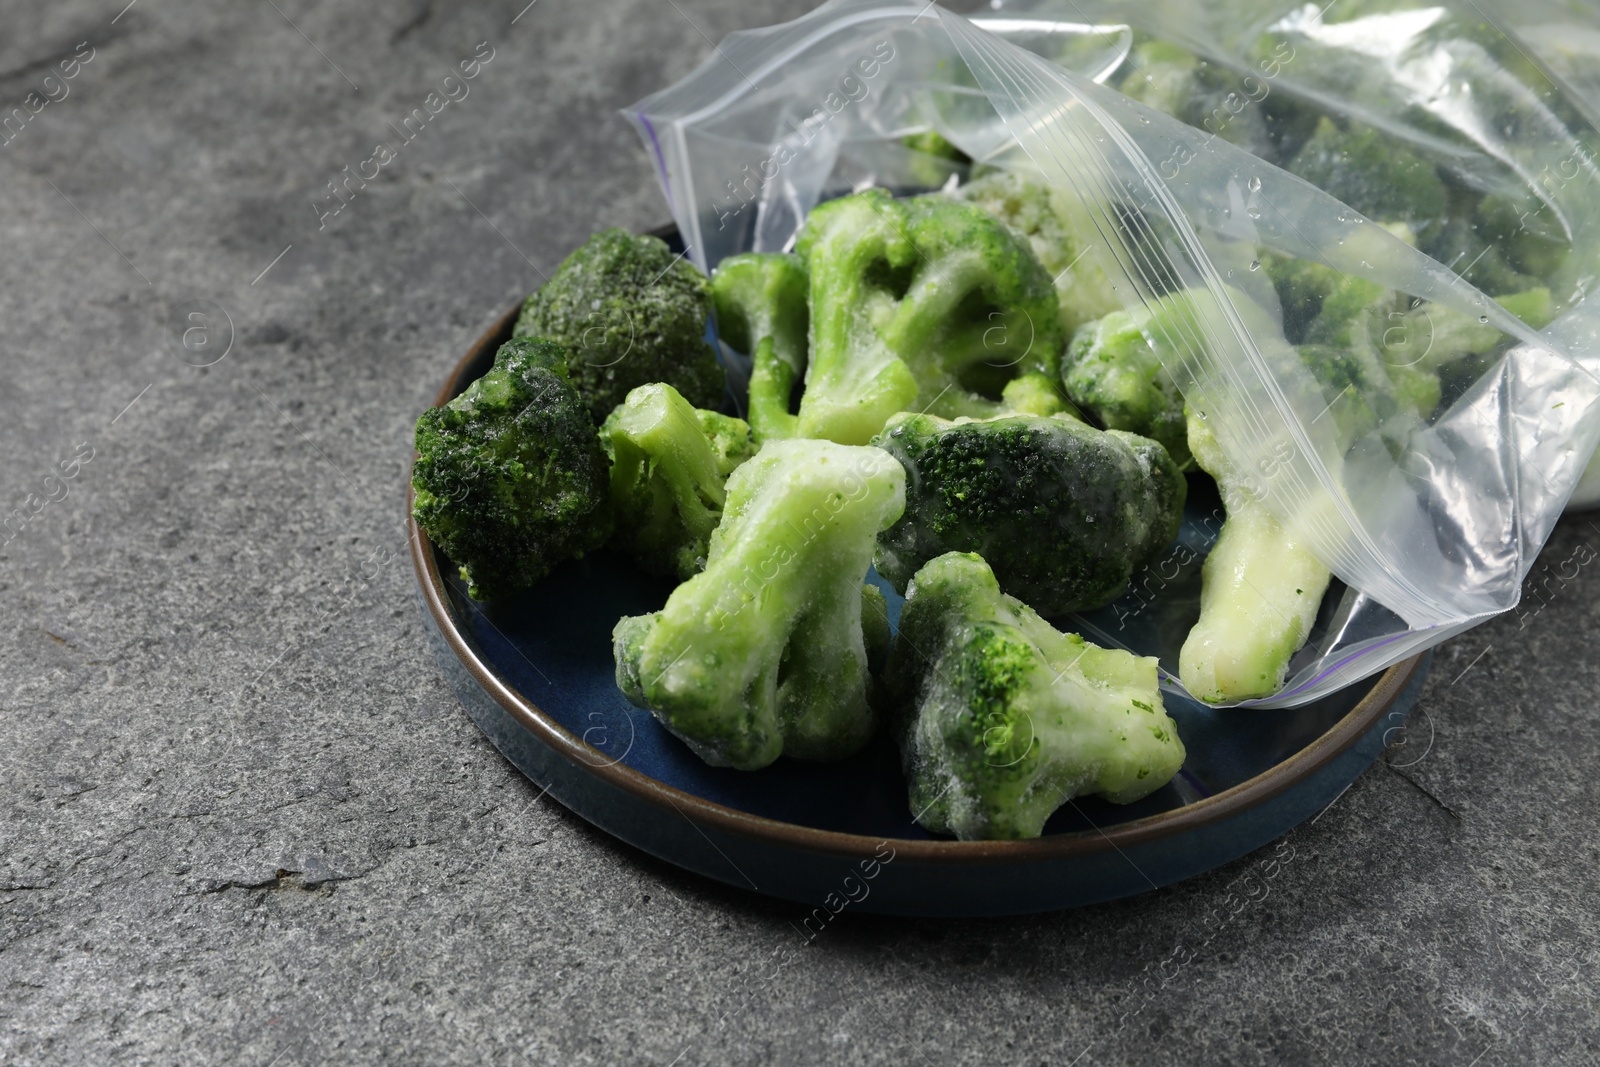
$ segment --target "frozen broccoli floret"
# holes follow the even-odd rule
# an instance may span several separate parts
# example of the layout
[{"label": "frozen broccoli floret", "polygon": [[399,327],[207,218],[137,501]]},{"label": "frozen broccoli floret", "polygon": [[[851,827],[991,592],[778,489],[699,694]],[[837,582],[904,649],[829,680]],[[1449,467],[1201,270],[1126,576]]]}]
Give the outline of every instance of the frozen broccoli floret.
[{"label": "frozen broccoli floret", "polygon": [[[1508,337],[1484,315],[1475,316],[1429,302],[1397,315],[1380,340],[1386,364],[1435,371],[1470,358],[1490,354]],[[1505,294],[1495,298],[1499,305],[1534,329],[1543,329],[1554,316],[1554,304],[1549,288],[1538,287],[1517,293]]]},{"label": "frozen broccoli floret", "polygon": [[951,423],[930,415],[903,413],[893,418],[875,442],[905,466],[908,496],[903,517],[881,535],[874,561],[879,574],[903,592],[912,575],[929,560],[951,551],[979,551],[994,570],[1002,587],[1048,616],[1103,606],[1121,594],[1137,569],[1162,552],[1177,535],[1187,484],[1166,451],[1154,441],[1118,431],[1101,431],[1068,418],[1021,416]]},{"label": "frozen broccoli floret", "polygon": [[711,285],[720,337],[732,347],[750,356],[753,364],[749,387],[749,424],[757,442],[795,436],[798,420],[789,410],[795,386],[801,381],[807,365],[808,275],[799,256],[777,253],[745,253],[724,259],[712,274]]},{"label": "frozen broccoli floret", "polygon": [[1167,303],[1157,302],[1155,311],[1143,306],[1113,312],[1078,329],[1062,358],[1062,380],[1068,398],[1108,428],[1139,434],[1161,443],[1181,469],[1191,466],[1183,412],[1184,400],[1169,368],[1177,364],[1169,344],[1174,324],[1158,321],[1168,316]]},{"label": "frozen broccoli floret", "polygon": [[[1486,195],[1478,202],[1474,211],[1477,232],[1482,239],[1493,244],[1496,252],[1503,250],[1508,268],[1541,279],[1551,279],[1565,263],[1571,251],[1570,239],[1534,209],[1538,202],[1527,208],[1504,196]],[[1496,296],[1531,285],[1508,285],[1498,291],[1479,284],[1480,288]]]},{"label": "frozen broccoli floret", "polygon": [[530,586],[558,563],[599,547],[610,535],[612,522],[606,485],[606,457],[581,397],[566,377],[568,353],[562,346],[536,338],[506,342],[498,351],[491,369],[445,406],[426,411],[417,421],[412,477],[415,521],[458,567],[475,599],[497,598]]},{"label": "frozen broccoli floret", "polygon": [[755,451],[749,428],[743,420],[693,407],[670,385],[655,383],[635,388],[602,425],[599,436],[611,461],[610,490],[616,524],[615,543],[649,572],[686,579],[704,568],[711,533],[721,518],[726,477]]},{"label": "frozen broccoli floret", "polygon": [[1001,396],[1009,381],[1034,373],[1053,383],[1057,374],[1061,336],[1051,280],[1021,238],[984,210],[940,195],[898,200],[876,188],[818,205],[809,215],[795,247],[810,273],[810,358],[797,426],[797,435],[863,445],[898,411],[917,409],[948,417],[993,415],[1007,410]]},{"label": "frozen broccoli floret", "polygon": [[1196,93],[1195,77],[1201,63],[1193,52],[1179,45],[1156,39],[1144,39],[1131,50],[1124,65],[1124,74],[1118,86],[1120,92],[1164,114],[1181,118]]},{"label": "frozen broccoli floret", "polygon": [[813,440],[772,441],[728,478],[722,521],[713,533],[706,569],[676,588],[660,613],[623,619],[614,630],[617,683],[632,702],[647,709],[712,765],[756,770],[785,754],[804,759],[839,759],[856,751],[869,739],[877,722],[870,702],[869,641],[881,651],[884,629],[882,595],[862,591],[876,535],[898,517],[904,505],[905,475],[899,464],[881,450]]},{"label": "frozen broccoli floret", "polygon": [[1330,118],[1321,118],[1315,132],[1286,168],[1377,222],[1402,221],[1426,244],[1441,226],[1449,205],[1446,188],[1434,166],[1397,139],[1360,124],[1344,130]]},{"label": "frozen broccoli floret", "polygon": [[1207,703],[1232,703],[1272,695],[1282,687],[1291,658],[1306,642],[1331,576],[1298,534],[1284,528],[1258,495],[1258,490],[1233,468],[1204,418],[1189,418],[1189,443],[1198,465],[1216,479],[1227,514],[1217,541],[1203,563],[1200,615],[1179,653],[1179,676],[1189,693]]},{"label": "frozen broccoli floret", "polygon": [[1120,309],[1121,301],[1089,245],[1073,228],[1068,191],[1047,185],[1040,177],[1016,170],[995,171],[957,188],[952,195],[986,209],[1024,238],[1055,287],[1063,337],[1069,337],[1081,324]]},{"label": "frozen broccoli floret", "polygon": [[599,231],[564,260],[543,287],[529,297],[516,327],[516,336],[542,336],[570,348],[569,373],[598,425],[634,387],[652,382],[670,383],[695,407],[713,409],[722,404],[726,377],[705,334],[711,308],[708,282],[703,274],[683,257],[676,257],[659,238],[633,235],[618,227]]},{"label": "frozen broccoli floret", "polygon": [[909,168],[911,180],[921,187],[936,188],[945,184],[952,175],[964,174],[972,161],[965,153],[935,130],[930,129],[903,137],[900,143],[912,153]]},{"label": "frozen broccoli floret", "polygon": [[1155,659],[1097,647],[1076,635],[1059,633],[1027,605],[1002,593],[991,570],[979,555],[952,553],[931,560],[912,580],[886,679],[897,718],[911,809],[923,827],[967,840],[1038,837],[1051,813],[1078,795],[1097,794],[1119,804],[1138,800],[1166,784],[1182,766],[1186,751],[1162,702]]},{"label": "frozen broccoli floret", "polygon": [[1458,273],[1475,287],[1491,295],[1519,292],[1540,285],[1540,281],[1515,269],[1502,254],[1503,240],[1487,239],[1469,218],[1455,216],[1445,220],[1439,232],[1422,251]]}]

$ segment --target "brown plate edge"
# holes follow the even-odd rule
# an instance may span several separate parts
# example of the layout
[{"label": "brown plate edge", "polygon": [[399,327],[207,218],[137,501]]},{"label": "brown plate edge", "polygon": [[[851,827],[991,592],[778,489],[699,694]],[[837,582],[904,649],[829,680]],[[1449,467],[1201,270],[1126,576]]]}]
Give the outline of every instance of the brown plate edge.
[{"label": "brown plate edge", "polygon": [[[1140,844],[1209,825],[1241,813],[1273,797],[1327,765],[1363,737],[1412,681],[1426,657],[1422,653],[1385,670],[1373,687],[1348,714],[1307,747],[1260,775],[1182,808],[1100,830],[1078,831],[1021,841],[970,841],[895,839],[896,855],[913,861],[964,866],[1004,862],[1060,860]],[[514,719],[550,748],[608,783],[660,808],[670,806],[686,816],[733,835],[768,843],[853,858],[872,858],[883,839],[801,826],[740,811],[676,789],[620,763],[609,763],[605,755],[571,734],[489,669],[457,626],[431,543],[412,517],[413,497],[409,479],[406,492],[408,544],[424,603],[451,650],[479,683]],[[463,373],[491,347],[497,347],[511,331],[521,308],[520,304],[498,320],[462,357],[434,401],[436,407],[450,400]]]}]

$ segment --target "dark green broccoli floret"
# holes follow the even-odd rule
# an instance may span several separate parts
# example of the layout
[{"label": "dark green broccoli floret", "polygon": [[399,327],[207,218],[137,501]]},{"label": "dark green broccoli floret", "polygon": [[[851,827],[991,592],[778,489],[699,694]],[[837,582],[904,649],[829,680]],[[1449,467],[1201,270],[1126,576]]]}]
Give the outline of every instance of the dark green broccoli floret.
[{"label": "dark green broccoli floret", "polygon": [[1057,632],[1027,605],[1002,593],[989,566],[976,554],[949,553],[927,563],[912,580],[885,681],[897,717],[911,809],[923,827],[967,839],[1038,837],[1051,813],[1076,796],[1097,793],[1118,804],[1136,801],[1167,783],[1184,763],[1185,750],[1160,695],[1156,659],[1094,646],[1076,635]]},{"label": "dark green broccoli floret", "polygon": [[726,477],[756,450],[747,424],[740,419],[693,407],[668,384],[656,383],[635,388],[603,424],[599,436],[611,460],[610,487],[616,526],[615,541],[649,572],[686,579],[704,568],[711,533],[721,518]]},{"label": "dark green broccoli floret", "polygon": [[996,171],[958,187],[952,195],[986,209],[1024,238],[1055,287],[1063,337],[1068,337],[1083,323],[1120,309],[1121,303],[1112,284],[1073,221],[1075,207],[1068,190],[1048,185],[1042,178],[1016,170]]},{"label": "dark green broccoli floret", "polygon": [[544,286],[529,297],[516,327],[516,336],[540,336],[564,344],[572,351],[568,370],[597,424],[635,387],[652,382],[671,383],[694,407],[717,409],[724,397],[725,375],[705,334],[711,308],[708,282],[702,273],[684,258],[674,256],[662,240],[613,228],[598,232],[564,260]]},{"label": "dark green broccoli floret", "polygon": [[789,410],[795,385],[802,380],[807,365],[808,297],[809,282],[805,266],[798,256],[779,253],[745,253],[724,259],[712,274],[711,285],[720,337],[733,348],[750,356],[753,364],[749,387],[749,424],[757,442],[795,436],[797,419]]},{"label": "dark green broccoli floret", "polygon": [[747,769],[763,767],[784,754],[806,759],[842,758],[856,751],[871,737],[876,721],[869,699],[869,663],[881,655],[887,626],[882,595],[862,589],[876,534],[901,514],[906,476],[899,464],[881,450],[813,440],[772,441],[729,476],[722,520],[712,535],[706,569],[676,588],[660,613],[623,619],[613,632],[618,685],[633,703],[646,708],[710,764]]},{"label": "dark green broccoli floret", "polygon": [[894,417],[875,442],[904,464],[909,478],[904,517],[881,536],[874,562],[880,574],[901,590],[924,562],[949,551],[977,551],[992,565],[1003,588],[1050,616],[1103,606],[1121,594],[1134,572],[1170,544],[1178,530],[1187,483],[1164,449],[1152,440],[1118,431],[1100,431],[1069,418],[1021,416],[951,423],[933,416],[906,413]]},{"label": "dark green broccoli floret", "polygon": [[418,524],[458,567],[473,598],[497,598],[531,585],[558,563],[601,546],[611,533],[606,458],[582,399],[566,377],[568,353],[564,347],[538,338],[508,341],[497,353],[492,369],[444,407],[424,411],[416,426],[417,458],[413,466],[414,515]]},{"label": "dark green broccoli floret", "polygon": [[1448,194],[1435,166],[1397,139],[1362,125],[1344,129],[1327,117],[1320,120],[1315,132],[1286,168],[1377,222],[1401,221],[1407,224],[1425,245],[1440,228],[1448,206]]},{"label": "dark green broccoli floret", "polygon": [[1061,337],[1052,282],[1025,243],[1006,226],[982,209],[939,195],[897,200],[879,188],[870,190],[821,204],[811,212],[795,246],[810,272],[810,358],[798,422],[798,435],[854,444],[866,443],[897,410],[921,409],[949,417],[993,415],[1010,409],[1000,398],[1006,385],[1024,374],[1042,374],[1054,387]]}]

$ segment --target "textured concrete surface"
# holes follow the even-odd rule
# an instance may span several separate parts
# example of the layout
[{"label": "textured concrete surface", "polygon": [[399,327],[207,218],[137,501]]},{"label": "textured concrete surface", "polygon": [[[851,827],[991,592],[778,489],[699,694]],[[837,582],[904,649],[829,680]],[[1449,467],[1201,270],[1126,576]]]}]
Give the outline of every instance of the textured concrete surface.
[{"label": "textured concrete surface", "polygon": [[[1446,646],[1408,738],[1316,821],[1267,851],[1177,888],[1080,912],[994,922],[893,921],[846,913],[774,976],[763,964],[794,945],[797,909],[688,877],[614,842],[536,794],[484,741],[447,691],[425,645],[398,529],[410,425],[457,351],[596,226],[654,224],[665,214],[645,160],[615,108],[686,72],[724,32],[798,13],[806,0],[736,4],[726,0],[539,1],[512,24],[524,0],[466,3],[263,2],[78,0],[0,7],[0,105],[16,107],[87,40],[93,55],[0,153],[0,510],[28,516],[0,554],[0,1063],[620,1063],[1062,1064],[1595,1062],[1600,893],[1594,633],[1600,528],[1568,519],[1555,536],[1541,609],[1485,627]],[[471,86],[319,232],[325,182],[359,162],[482,41],[495,56]]]}]

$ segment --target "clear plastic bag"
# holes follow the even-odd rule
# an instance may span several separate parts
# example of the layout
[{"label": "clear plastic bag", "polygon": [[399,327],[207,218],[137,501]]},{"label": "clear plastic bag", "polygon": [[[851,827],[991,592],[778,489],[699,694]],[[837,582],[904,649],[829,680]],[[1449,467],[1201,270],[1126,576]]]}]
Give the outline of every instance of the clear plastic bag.
[{"label": "clear plastic bag", "polygon": [[[934,129],[982,167],[1024,170],[1062,192],[1075,230],[1126,308],[1182,307],[1152,340],[1190,407],[1200,413],[1251,495],[1303,536],[1340,581],[1278,694],[1249,703],[1293,707],[1351,683],[1518,603],[1520,583],[1600,437],[1593,414],[1600,383],[1585,363],[1596,333],[1579,295],[1546,330],[1536,331],[1442,264],[1329,194],[1208,132],[1163,114],[1101,84],[1125,66],[1138,34],[1116,4],[1090,14],[1069,0],[965,20],[931,5],[835,0],[795,22],[732,36],[691,76],[627,110],[654,160],[664,192],[695,261],[708,270],[730,253],[787,249],[809,209],[823,200],[874,184],[899,192],[924,191],[963,178],[966,167],[907,147],[905,137]],[[1426,339],[1408,336],[1421,323],[1475,323],[1504,335],[1432,411],[1352,432],[1329,413],[1344,395],[1313,378],[1286,335],[1286,308],[1263,260],[1309,263],[1396,294],[1381,351],[1399,367]],[[1216,529],[1202,521],[1116,605],[1063,622],[1105,642],[1160,656],[1173,690],[1177,645],[1196,614],[1192,579]]]}]

